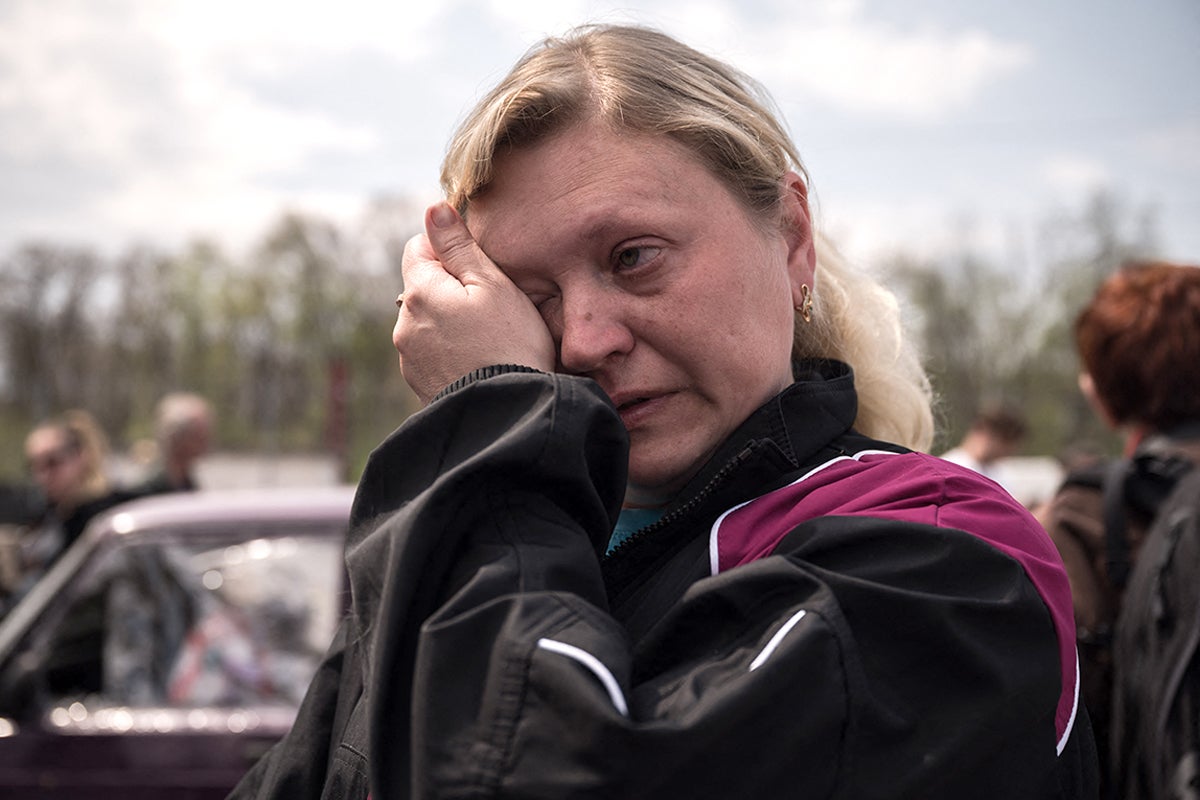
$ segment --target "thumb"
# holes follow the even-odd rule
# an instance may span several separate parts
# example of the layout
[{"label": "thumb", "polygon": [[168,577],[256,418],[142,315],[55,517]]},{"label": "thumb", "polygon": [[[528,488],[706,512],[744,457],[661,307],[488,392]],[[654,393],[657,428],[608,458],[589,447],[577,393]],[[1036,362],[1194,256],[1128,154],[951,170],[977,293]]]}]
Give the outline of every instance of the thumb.
[{"label": "thumb", "polygon": [[447,203],[442,202],[433,205],[427,210],[425,220],[426,234],[438,260],[446,271],[465,285],[478,283],[491,277],[498,269],[476,243],[466,225],[455,209]]}]

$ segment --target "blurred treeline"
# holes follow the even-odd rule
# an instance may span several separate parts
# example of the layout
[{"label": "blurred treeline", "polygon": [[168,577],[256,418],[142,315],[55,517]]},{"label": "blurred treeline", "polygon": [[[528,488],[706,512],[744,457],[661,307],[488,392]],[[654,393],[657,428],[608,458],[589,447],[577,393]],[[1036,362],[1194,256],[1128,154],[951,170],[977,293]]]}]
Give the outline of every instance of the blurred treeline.
[{"label": "blurred treeline", "polygon": [[1099,192],[1081,208],[1048,212],[1031,231],[1013,232],[1002,260],[963,248],[936,259],[917,259],[899,254],[888,263],[889,282],[907,299],[937,397],[938,433],[933,452],[942,452],[958,442],[980,405],[1005,402],[1025,412],[1030,428],[1023,454],[1057,456],[1080,444],[1115,454],[1120,440],[1099,421],[1078,389],[1079,364],[1071,330],[1077,313],[1090,299],[1097,285],[1124,261],[1157,257],[1155,215],[1151,208],[1134,209],[1124,206],[1113,193]]},{"label": "blurred treeline", "polygon": [[421,225],[422,209],[400,199],[379,199],[349,231],[326,220],[286,213],[242,259],[233,259],[214,242],[198,241],[173,254],[136,246],[108,260],[87,249],[42,242],[23,246],[0,261],[0,480],[23,478],[23,438],[32,423],[72,407],[91,410],[119,453],[138,440],[153,437],[153,406],[164,393],[174,390],[197,391],[211,400],[217,413],[216,449],[267,454],[332,453],[341,460],[347,480],[355,479],[371,449],[416,409],[416,401],[400,376],[391,339],[403,244]]},{"label": "blurred treeline", "polygon": [[[417,406],[400,377],[390,339],[404,242],[419,228],[423,210],[410,200],[377,199],[351,227],[297,214],[285,214],[244,257],[234,259],[213,242],[198,241],[173,254],[135,246],[119,257],[104,258],[87,249],[52,243],[31,243],[0,259],[0,481],[23,478],[23,437],[33,422],[72,407],[86,408],[95,415],[119,451],[152,434],[153,403],[168,390],[186,389],[207,395],[218,411],[218,449],[269,454],[335,453],[353,482],[371,450]],[[1006,257],[984,256],[965,245],[936,258],[897,253],[875,266],[902,297],[906,322],[921,342],[939,399],[937,453],[956,442],[980,403],[1001,400],[1024,407],[1033,428],[1026,453],[1055,455],[1066,444],[1089,439],[1111,448],[1113,441],[1097,423],[1076,390],[1077,365],[1070,337],[1070,323],[1097,283],[1124,259],[1154,254],[1153,214],[1124,208],[1111,195],[1099,194],[1086,207],[1049,214],[1036,231],[1014,234]]]}]

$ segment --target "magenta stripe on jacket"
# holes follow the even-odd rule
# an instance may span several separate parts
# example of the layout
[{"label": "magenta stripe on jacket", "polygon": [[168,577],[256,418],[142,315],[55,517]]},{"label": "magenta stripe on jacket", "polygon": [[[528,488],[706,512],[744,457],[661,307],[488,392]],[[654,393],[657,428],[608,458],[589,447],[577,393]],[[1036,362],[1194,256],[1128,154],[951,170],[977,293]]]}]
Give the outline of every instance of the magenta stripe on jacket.
[{"label": "magenta stripe on jacket", "polygon": [[1069,586],[1060,556],[1048,536],[1028,511],[990,480],[974,472],[929,455],[915,453],[898,454],[882,451],[865,451],[853,457],[838,457],[816,468],[790,484],[727,511],[714,523],[710,537],[710,557],[713,574],[769,555],[784,536],[801,523],[822,516],[864,516],[964,530],[1009,555],[1020,563],[1049,609],[1058,636],[1063,690],[1055,713],[1060,752],[1073,723],[1078,695],[1074,619]]}]

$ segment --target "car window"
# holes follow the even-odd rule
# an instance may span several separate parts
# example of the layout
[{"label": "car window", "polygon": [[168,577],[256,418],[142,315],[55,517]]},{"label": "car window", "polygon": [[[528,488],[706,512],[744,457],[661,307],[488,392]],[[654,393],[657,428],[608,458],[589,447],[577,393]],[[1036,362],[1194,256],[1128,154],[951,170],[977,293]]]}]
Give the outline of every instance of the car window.
[{"label": "car window", "polygon": [[333,633],[340,610],[341,538],[276,533],[234,543],[208,538],[162,535],[124,542],[101,553],[70,588],[65,612],[50,617],[22,656],[25,672],[37,674],[43,710],[72,704],[89,709],[115,706],[192,708],[298,704]]}]

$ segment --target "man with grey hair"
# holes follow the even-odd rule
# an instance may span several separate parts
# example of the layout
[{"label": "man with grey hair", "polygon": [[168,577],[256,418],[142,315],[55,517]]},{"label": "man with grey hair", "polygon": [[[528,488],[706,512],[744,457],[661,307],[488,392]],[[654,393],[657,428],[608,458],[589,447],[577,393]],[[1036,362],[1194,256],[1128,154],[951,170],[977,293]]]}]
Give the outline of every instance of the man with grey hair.
[{"label": "man with grey hair", "polygon": [[193,467],[198,459],[209,451],[212,436],[213,416],[211,405],[205,398],[193,393],[174,392],[164,396],[157,405],[155,429],[159,464],[156,472],[137,489],[140,494],[150,494],[193,490],[197,488]]}]

